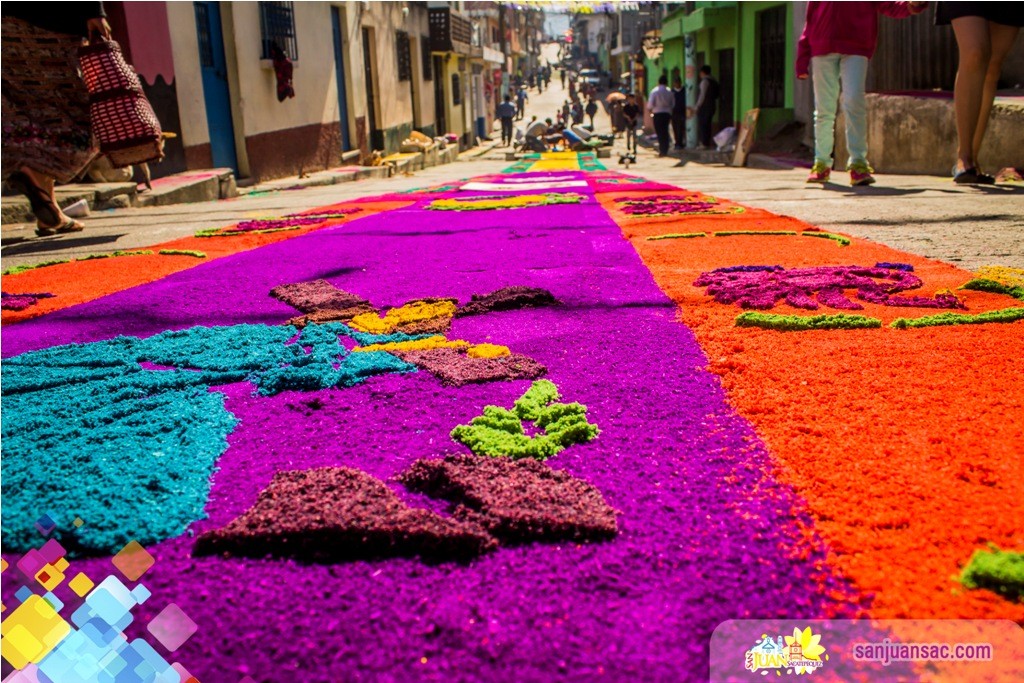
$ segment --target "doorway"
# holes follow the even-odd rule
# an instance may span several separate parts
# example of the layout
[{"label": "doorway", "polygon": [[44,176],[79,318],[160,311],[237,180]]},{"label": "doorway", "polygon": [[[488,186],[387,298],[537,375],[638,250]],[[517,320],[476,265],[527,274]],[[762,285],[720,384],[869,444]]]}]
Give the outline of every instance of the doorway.
[{"label": "doorway", "polygon": [[719,122],[721,127],[735,126],[737,119],[734,111],[735,55],[734,49],[726,49],[718,52],[719,68],[718,76],[720,97],[719,102],[720,109]]},{"label": "doorway", "polygon": [[440,56],[433,56],[434,78],[435,104],[435,118],[437,129],[435,132],[438,135],[445,135],[448,131],[447,120],[445,114],[444,72],[444,58]]},{"label": "doorway", "polygon": [[376,89],[374,77],[375,72],[373,56],[373,30],[363,26],[362,34],[367,111],[367,119],[370,136],[371,149],[384,150],[383,132],[379,130],[376,112],[377,106]]},{"label": "doorway", "polygon": [[351,150],[347,99],[344,48],[342,18],[338,7],[332,6],[331,10],[334,45],[335,65],[339,111],[339,123],[342,147],[342,152]]},{"label": "doorway", "polygon": [[194,2],[204,101],[209,132],[213,167],[233,169],[237,174],[238,166],[225,55],[220,10],[218,2]]}]

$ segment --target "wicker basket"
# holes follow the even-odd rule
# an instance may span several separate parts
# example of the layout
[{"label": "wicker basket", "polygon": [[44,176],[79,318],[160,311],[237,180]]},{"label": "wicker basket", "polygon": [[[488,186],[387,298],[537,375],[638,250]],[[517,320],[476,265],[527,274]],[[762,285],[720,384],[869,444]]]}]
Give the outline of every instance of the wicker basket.
[{"label": "wicker basket", "polygon": [[83,78],[89,91],[90,115],[93,131],[100,144],[101,152],[109,157],[114,167],[122,167],[138,163],[161,160],[164,156],[161,126],[142,88],[137,75],[124,58],[120,46],[114,41],[95,41],[79,49],[79,57]]}]

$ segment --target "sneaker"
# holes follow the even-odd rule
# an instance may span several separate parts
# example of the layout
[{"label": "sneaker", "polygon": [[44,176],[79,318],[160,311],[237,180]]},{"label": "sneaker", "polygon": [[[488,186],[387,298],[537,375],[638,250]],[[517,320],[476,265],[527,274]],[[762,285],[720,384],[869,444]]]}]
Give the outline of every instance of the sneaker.
[{"label": "sneaker", "polygon": [[828,182],[831,170],[825,163],[816,162],[812,168],[809,176],[806,181],[808,183],[824,184]]},{"label": "sneaker", "polygon": [[852,186],[864,186],[876,183],[876,181],[872,174],[873,170],[867,163],[857,163],[850,166],[850,177]]}]

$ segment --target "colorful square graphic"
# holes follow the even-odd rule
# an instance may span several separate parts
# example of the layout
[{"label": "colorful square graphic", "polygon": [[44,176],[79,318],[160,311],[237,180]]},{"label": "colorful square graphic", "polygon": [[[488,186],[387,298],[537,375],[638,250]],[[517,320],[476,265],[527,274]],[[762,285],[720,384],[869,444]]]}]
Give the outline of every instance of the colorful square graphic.
[{"label": "colorful square graphic", "polygon": [[151,554],[136,541],[131,541],[111,559],[114,565],[129,581],[137,581],[156,562]]},{"label": "colorful square graphic", "polygon": [[84,597],[95,585],[91,579],[83,573],[80,572],[69,582],[68,586],[74,593],[80,597]]},{"label": "colorful square graphic", "polygon": [[147,626],[147,630],[169,651],[173,652],[183,645],[199,628],[176,604],[172,603],[162,610]]},{"label": "colorful square graphic", "polygon": [[58,645],[72,631],[71,627],[47,601],[37,595],[32,595],[8,616],[0,626],[0,636],[2,657],[18,670],[30,663],[38,663]]}]

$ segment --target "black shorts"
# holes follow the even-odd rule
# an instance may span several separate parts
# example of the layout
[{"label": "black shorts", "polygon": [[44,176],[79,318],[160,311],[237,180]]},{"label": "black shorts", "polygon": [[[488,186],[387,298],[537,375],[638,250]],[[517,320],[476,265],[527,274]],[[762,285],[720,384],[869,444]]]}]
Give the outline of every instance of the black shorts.
[{"label": "black shorts", "polygon": [[979,17],[991,22],[1009,26],[1019,27],[1024,26],[1024,3],[1018,2],[949,2],[941,1],[936,3],[935,25],[949,25],[953,19],[965,17]]}]

